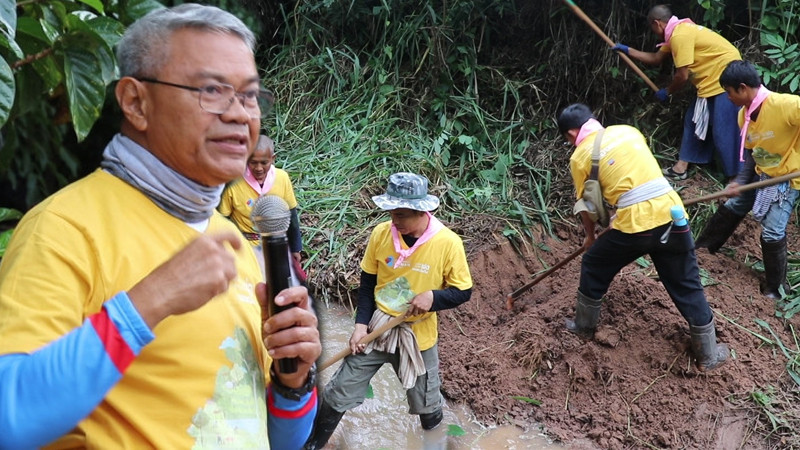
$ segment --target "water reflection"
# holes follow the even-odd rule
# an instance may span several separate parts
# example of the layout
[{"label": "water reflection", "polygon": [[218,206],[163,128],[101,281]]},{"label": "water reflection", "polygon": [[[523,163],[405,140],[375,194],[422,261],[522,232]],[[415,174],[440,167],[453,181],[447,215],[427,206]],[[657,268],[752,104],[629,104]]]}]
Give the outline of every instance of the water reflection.
[{"label": "water reflection", "polygon": [[[536,427],[526,430],[511,426],[488,428],[478,423],[467,407],[446,403],[444,409],[444,419],[441,425],[434,430],[424,432],[417,416],[408,414],[405,392],[390,365],[385,365],[371,381],[374,397],[366,399],[362,405],[347,412],[325,449],[454,449],[554,449],[562,447],[548,441]],[[345,347],[354,328],[352,315],[346,308],[336,305],[326,307],[321,301],[318,310],[321,325],[323,349],[322,361],[326,361]],[[339,366],[339,361],[319,374],[320,386],[324,386]],[[455,436],[459,429],[464,431],[463,435]]]}]

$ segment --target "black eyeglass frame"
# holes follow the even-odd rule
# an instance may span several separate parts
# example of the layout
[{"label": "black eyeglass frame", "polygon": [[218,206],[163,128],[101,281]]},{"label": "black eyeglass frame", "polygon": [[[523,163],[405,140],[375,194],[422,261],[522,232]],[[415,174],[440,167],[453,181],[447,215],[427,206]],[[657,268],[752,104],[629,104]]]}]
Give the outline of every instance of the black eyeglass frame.
[{"label": "black eyeglass frame", "polygon": [[[243,93],[236,91],[232,85],[224,83],[215,83],[219,86],[227,86],[232,90],[234,94],[225,110],[219,112],[209,110],[203,106],[202,98],[207,86],[199,87],[184,85],[165,81],[154,78],[146,77],[137,77],[137,81],[164,85],[199,93],[198,100],[200,108],[209,113],[220,115],[225,113],[233,104],[235,98],[238,98],[241,104],[245,107],[245,102],[243,97]],[[263,109],[257,99],[260,115],[255,117],[251,115],[250,118],[265,118],[269,113],[274,103],[274,95],[269,89],[259,89],[258,97],[267,103],[267,107]]]}]

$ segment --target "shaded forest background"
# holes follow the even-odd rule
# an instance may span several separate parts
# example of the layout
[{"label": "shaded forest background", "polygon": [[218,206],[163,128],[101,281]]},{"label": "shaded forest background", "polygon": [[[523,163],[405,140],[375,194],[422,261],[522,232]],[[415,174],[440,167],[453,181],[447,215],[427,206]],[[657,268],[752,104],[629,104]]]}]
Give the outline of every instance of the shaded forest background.
[{"label": "shaded forest background", "polygon": [[[493,217],[502,233],[516,243],[531,236],[531,226],[542,225],[549,233],[557,222],[570,221],[572,188],[567,173],[568,150],[553,126],[559,109],[576,101],[588,103],[606,124],[627,123],[641,128],[658,158],[674,160],[680,136],[682,113],[691,95],[676,95],[666,104],[657,103],[650,89],[560,0],[407,1],[403,0],[336,1],[220,0],[210,2],[241,16],[261,39],[257,57],[266,85],[277,93],[276,114],[265,121],[262,128],[277,141],[278,165],[290,172],[300,201],[308,252],[306,264],[317,271],[322,286],[353,287],[348,267],[357,244],[365,240],[364,231],[381,218],[374,212],[368,196],[383,190],[387,175],[400,169],[422,172],[431,179],[431,191],[444,199],[439,214],[453,223],[470,216]],[[69,71],[56,57],[81,41],[34,42],[38,34],[17,32],[20,52],[0,40],[0,52],[12,67],[18,90],[2,133],[4,144],[0,152],[0,206],[23,211],[64,185],[96,169],[104,146],[119,127],[111,80],[96,106],[97,122],[81,130],[67,105],[77,94],[52,81],[37,94],[32,87],[51,55],[27,65],[28,54],[54,50],[54,70]],[[770,88],[785,91],[795,87],[799,75],[794,1],[704,1],[672,2],[674,13],[716,29],[773,78]],[[64,12],[87,11],[118,21],[120,26],[102,35],[108,43],[132,20],[159,5],[153,0],[53,0],[15,4],[20,26],[48,22],[51,29]],[[658,39],[650,33],[644,17],[655,1],[582,1],[576,3],[610,38],[644,50],[654,51]],[[643,69],[658,86],[667,85],[672,69],[668,66]],[[717,175],[713,166],[701,169],[711,177]]]}]

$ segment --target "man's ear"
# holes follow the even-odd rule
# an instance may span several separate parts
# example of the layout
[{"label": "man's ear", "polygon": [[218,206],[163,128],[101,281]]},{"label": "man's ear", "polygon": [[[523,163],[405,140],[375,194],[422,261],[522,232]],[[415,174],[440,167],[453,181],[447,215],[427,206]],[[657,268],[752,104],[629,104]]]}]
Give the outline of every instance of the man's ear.
[{"label": "man's ear", "polygon": [[570,143],[574,145],[577,139],[580,130],[578,129],[569,129],[565,134],[567,139]]},{"label": "man's ear", "polygon": [[150,105],[146,93],[146,89],[142,83],[130,77],[124,77],[118,81],[115,90],[118,103],[127,121],[137,130],[142,131],[147,130],[147,112]]}]

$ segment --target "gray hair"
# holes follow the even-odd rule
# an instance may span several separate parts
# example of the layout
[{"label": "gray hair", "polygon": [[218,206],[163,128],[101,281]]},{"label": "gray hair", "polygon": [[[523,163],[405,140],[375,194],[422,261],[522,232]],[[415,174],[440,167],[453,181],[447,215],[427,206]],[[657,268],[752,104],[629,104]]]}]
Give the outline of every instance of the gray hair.
[{"label": "gray hair", "polygon": [[164,8],[153,11],[131,24],[117,45],[117,58],[121,76],[154,76],[166,63],[169,57],[169,46],[165,44],[174,32],[186,28],[212,32],[232,34],[241,38],[253,52],[257,41],[251,30],[237,17],[216,7],[187,3],[171,8]]}]

